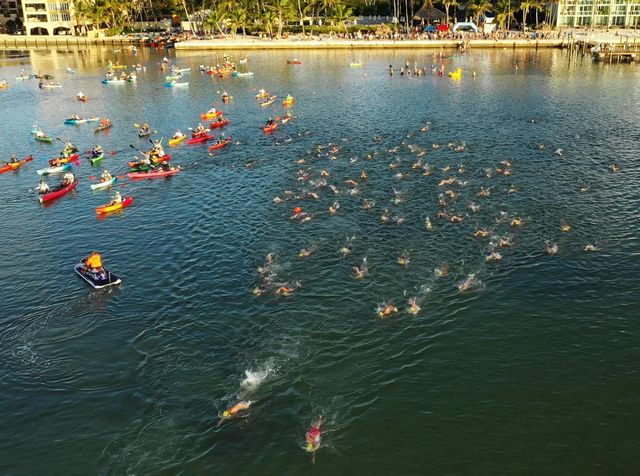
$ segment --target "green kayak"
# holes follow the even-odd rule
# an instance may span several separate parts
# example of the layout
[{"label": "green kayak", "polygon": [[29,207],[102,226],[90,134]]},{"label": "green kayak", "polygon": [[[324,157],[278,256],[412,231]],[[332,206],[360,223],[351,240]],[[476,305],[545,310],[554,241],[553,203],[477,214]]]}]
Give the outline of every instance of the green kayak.
[{"label": "green kayak", "polygon": [[52,138],[48,136],[40,136],[36,135],[35,138],[35,140],[40,142],[47,143],[52,143]]},{"label": "green kayak", "polygon": [[95,165],[99,163],[104,157],[103,153],[98,156],[93,158],[90,158],[90,161],[92,165]]}]

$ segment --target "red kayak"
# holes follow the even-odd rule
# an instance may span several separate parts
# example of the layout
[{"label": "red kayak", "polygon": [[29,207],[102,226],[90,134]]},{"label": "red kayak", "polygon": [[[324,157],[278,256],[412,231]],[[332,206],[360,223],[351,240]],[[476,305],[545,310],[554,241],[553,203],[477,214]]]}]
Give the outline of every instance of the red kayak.
[{"label": "red kayak", "polygon": [[278,123],[276,122],[275,121],[272,125],[268,126],[267,125],[263,126],[262,127],[263,132],[266,134],[272,133],[273,132],[277,129]]},{"label": "red kayak", "polygon": [[23,159],[17,162],[13,163],[8,163],[4,166],[0,168],[0,174],[4,173],[9,171],[16,170],[26,163],[32,161],[32,156],[28,156]]},{"label": "red kayak", "polygon": [[228,138],[222,141],[217,143],[210,146],[209,146],[208,150],[211,151],[218,149],[220,149],[224,147],[232,141],[232,137],[230,135]]},{"label": "red kayak", "polygon": [[[57,166],[66,164],[66,163],[79,161],[79,155],[78,153],[74,153],[74,154],[68,157],[60,157],[53,159],[48,160],[50,166]],[[59,165],[58,163],[59,160]]]},{"label": "red kayak", "polygon": [[158,178],[165,177],[173,175],[181,171],[179,166],[169,170],[155,170],[144,172],[133,172],[127,173],[127,177],[131,179],[135,179]]},{"label": "red kayak", "polygon": [[203,143],[208,141],[214,138],[214,135],[213,135],[204,134],[199,136],[190,138],[185,142],[188,144],[194,144]]},{"label": "red kayak", "polygon": [[76,188],[78,181],[78,179],[69,185],[60,188],[54,191],[51,191],[45,194],[38,199],[40,203],[44,203],[55,199],[65,195],[72,190]]},{"label": "red kayak", "polygon": [[222,121],[215,122],[211,122],[209,126],[210,130],[211,129],[221,128],[229,124],[231,122],[227,119],[223,119]]},{"label": "red kayak", "polygon": [[[170,160],[172,156],[169,154],[165,154],[165,155],[151,159],[152,164],[153,163],[157,163],[166,162]],[[127,163],[129,167],[134,167],[141,164],[141,162],[131,161]]]}]

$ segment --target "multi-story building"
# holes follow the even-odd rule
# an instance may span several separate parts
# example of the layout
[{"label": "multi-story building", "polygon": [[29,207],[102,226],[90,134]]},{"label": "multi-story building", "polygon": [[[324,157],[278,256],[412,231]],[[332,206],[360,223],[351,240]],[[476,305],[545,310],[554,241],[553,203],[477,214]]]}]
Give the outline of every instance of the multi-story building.
[{"label": "multi-story building", "polygon": [[558,28],[567,27],[599,27],[628,28],[640,27],[640,0],[561,0],[552,4],[552,14]]},{"label": "multi-story building", "polygon": [[17,19],[21,24],[22,10],[21,0],[0,0],[0,26],[4,26],[9,20],[14,21],[14,26]]},{"label": "multi-story building", "polygon": [[27,35],[68,35],[73,34],[75,23],[73,16],[73,4],[71,0],[57,0],[61,3],[48,2],[47,0],[23,0],[23,20]]}]

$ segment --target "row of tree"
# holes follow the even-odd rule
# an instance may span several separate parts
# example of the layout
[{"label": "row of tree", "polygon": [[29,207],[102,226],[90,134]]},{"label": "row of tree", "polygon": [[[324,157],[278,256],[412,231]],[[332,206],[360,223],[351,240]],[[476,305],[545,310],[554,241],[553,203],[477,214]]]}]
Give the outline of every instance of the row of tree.
[{"label": "row of tree", "polygon": [[[240,31],[244,35],[248,31],[265,31],[271,35],[281,36],[287,25],[296,23],[304,32],[307,25],[333,25],[347,30],[347,24],[354,16],[368,13],[387,14],[395,18],[404,17],[406,26],[410,26],[410,20],[422,5],[422,0],[201,0],[74,0],[75,17],[79,29],[96,28],[106,28],[112,33],[119,33],[131,27],[133,22],[170,14],[184,15],[197,30],[210,33],[236,36]],[[470,0],[463,2],[456,0],[441,0],[437,3],[445,10],[447,24],[455,16],[471,17],[477,22],[488,13],[494,14],[501,29],[516,21],[516,13],[520,11],[519,20],[526,25],[530,12],[535,12],[535,24],[539,24],[539,13],[547,8],[544,0]],[[431,1],[427,0],[427,6],[431,6]]]}]

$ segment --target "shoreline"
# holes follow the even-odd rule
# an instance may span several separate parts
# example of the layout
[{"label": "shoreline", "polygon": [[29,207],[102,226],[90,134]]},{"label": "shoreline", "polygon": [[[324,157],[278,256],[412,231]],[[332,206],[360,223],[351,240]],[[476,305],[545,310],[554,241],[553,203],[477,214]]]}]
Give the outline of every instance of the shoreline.
[{"label": "shoreline", "polygon": [[[226,50],[230,49],[249,50],[301,50],[324,49],[437,49],[443,48],[456,49],[462,40],[451,39],[445,40],[345,40],[340,39],[318,40],[280,39],[276,40],[268,39],[227,39],[214,40],[189,40],[175,43],[175,50]],[[506,39],[502,40],[482,39],[472,39],[464,42],[470,48],[557,48],[562,47],[567,43],[562,39]]]}]

